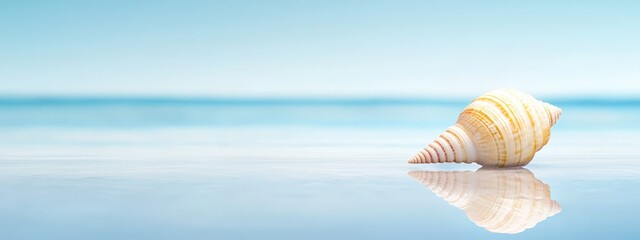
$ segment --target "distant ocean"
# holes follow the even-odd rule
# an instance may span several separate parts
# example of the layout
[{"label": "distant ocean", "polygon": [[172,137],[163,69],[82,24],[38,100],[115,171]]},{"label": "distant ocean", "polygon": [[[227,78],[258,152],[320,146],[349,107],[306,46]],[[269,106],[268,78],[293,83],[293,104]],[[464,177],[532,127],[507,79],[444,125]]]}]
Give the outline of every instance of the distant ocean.
[{"label": "distant ocean", "polygon": [[[446,100],[430,99],[403,99],[381,98],[343,99],[284,99],[230,98],[226,99],[210,98],[51,98],[0,98],[0,128],[37,127],[173,127],[282,126],[337,127],[371,127],[408,128],[443,127],[455,121],[459,112],[471,100],[451,99]],[[566,110],[563,119],[557,127],[561,129],[583,129],[639,128],[640,115],[640,98],[605,99],[601,98],[578,98],[574,99],[544,99]]]},{"label": "distant ocean", "polygon": [[[6,98],[0,98],[0,229],[4,239],[403,239],[636,239],[640,232],[637,227],[640,175],[640,99],[542,99],[564,109],[560,121],[553,127],[551,140],[523,170],[510,173],[480,170],[476,164],[409,165],[407,159],[452,124],[470,100],[404,99],[373,98],[363,99],[253,99],[103,98]],[[533,209],[528,213],[542,216],[517,235],[498,233],[461,206],[450,205],[442,190],[453,185],[418,177],[439,174],[454,179],[497,179],[500,187],[484,186],[484,194],[495,194],[496,203],[515,201],[532,196],[516,194],[525,189],[533,187],[557,203],[552,214]]]}]

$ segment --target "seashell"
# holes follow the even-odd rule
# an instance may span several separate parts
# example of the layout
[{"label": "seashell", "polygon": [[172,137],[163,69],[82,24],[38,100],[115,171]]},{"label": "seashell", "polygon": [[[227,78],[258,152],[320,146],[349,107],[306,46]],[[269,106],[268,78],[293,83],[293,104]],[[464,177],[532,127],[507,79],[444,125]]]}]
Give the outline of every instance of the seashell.
[{"label": "seashell", "polygon": [[483,166],[504,167],[525,165],[530,162],[536,152],[542,148],[549,141],[551,128],[561,115],[561,109],[550,104],[537,100],[531,96],[522,92],[514,90],[494,90],[475,99],[462,111],[455,125],[451,126],[441,135],[408,161],[413,164],[422,163],[441,163],[445,162],[466,163],[475,162]]},{"label": "seashell", "polygon": [[509,169],[488,169],[482,168],[475,172],[465,171],[418,171],[410,172],[409,175],[430,189],[438,196],[442,198],[452,205],[463,210],[471,221],[491,232],[515,234],[534,227],[538,223],[560,212],[561,208],[557,202],[551,199],[549,186],[537,179],[529,170],[521,168]]}]

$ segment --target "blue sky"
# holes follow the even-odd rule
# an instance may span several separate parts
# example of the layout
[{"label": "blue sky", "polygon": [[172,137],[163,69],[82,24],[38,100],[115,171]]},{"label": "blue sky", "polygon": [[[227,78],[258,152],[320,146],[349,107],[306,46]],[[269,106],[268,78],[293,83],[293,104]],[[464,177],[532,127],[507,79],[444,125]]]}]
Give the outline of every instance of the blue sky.
[{"label": "blue sky", "polygon": [[0,95],[118,95],[255,97],[260,96],[376,96],[407,97],[472,96],[496,88],[516,88],[538,95],[562,96],[573,95],[633,96],[640,93],[640,1],[9,1],[1,0],[0,8]]}]

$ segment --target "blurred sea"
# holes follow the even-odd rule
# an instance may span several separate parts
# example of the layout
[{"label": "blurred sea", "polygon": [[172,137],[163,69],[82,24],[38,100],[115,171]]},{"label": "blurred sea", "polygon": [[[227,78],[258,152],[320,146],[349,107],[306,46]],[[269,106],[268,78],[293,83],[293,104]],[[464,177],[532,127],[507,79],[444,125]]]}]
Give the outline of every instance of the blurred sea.
[{"label": "blurred sea", "polygon": [[[551,140],[526,167],[525,173],[507,174],[479,170],[476,164],[408,165],[406,160],[453,123],[469,100],[404,99],[203,99],[127,98],[1,98],[0,106],[0,231],[5,239],[423,239],[636,239],[640,232],[636,225],[640,211],[640,117],[640,99],[543,99],[564,109],[559,122],[553,129]],[[527,186],[538,186],[560,205],[561,211],[516,234],[495,233],[462,207],[451,205],[439,189],[448,187],[447,182],[431,182],[408,174],[415,171],[450,175],[454,182],[458,176],[489,176],[504,180],[505,184],[482,186],[482,195],[495,195],[498,210],[489,209],[488,215],[511,210],[503,203],[532,197],[521,192]],[[475,203],[473,189],[461,191]],[[519,219],[502,220],[503,225]]]}]

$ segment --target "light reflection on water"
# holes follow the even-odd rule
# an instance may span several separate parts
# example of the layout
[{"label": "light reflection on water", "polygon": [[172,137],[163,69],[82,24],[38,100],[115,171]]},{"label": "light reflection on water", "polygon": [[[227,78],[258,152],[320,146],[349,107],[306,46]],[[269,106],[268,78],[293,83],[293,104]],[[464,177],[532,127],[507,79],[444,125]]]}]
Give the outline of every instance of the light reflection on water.
[{"label": "light reflection on water", "polygon": [[[513,239],[514,235],[494,232],[517,232],[517,239],[632,239],[640,234],[636,226],[640,196],[640,154],[637,149],[640,144],[640,109],[634,101],[619,107],[560,104],[564,111],[560,122],[553,128],[551,140],[525,169],[510,171],[476,170],[476,164],[408,165],[406,159],[451,124],[465,103],[439,103],[285,104],[259,104],[125,103],[47,104],[0,104],[0,230],[4,239],[385,239]],[[451,190],[467,200],[455,201],[455,208],[405,175],[410,172],[442,195],[451,186],[460,191]],[[426,180],[428,175],[444,175],[455,184],[442,186]],[[497,217],[510,215],[510,220],[494,225]],[[562,211],[550,217],[556,210],[553,200],[562,203]]]}]

